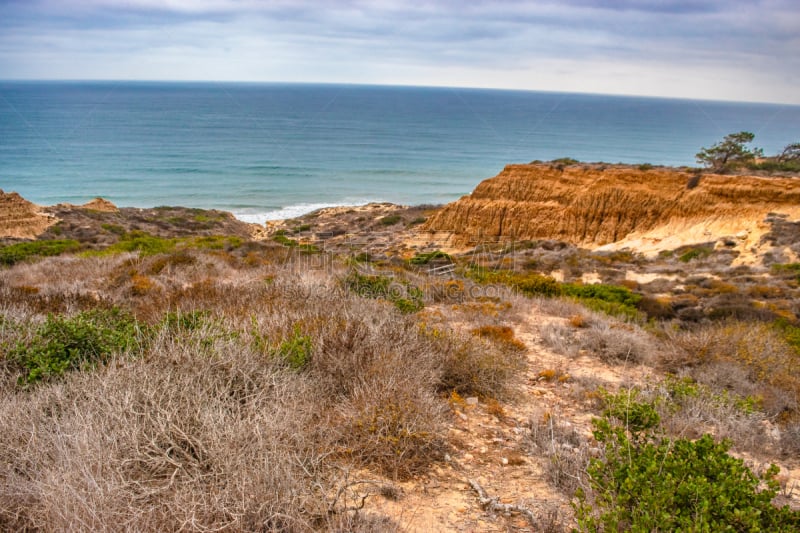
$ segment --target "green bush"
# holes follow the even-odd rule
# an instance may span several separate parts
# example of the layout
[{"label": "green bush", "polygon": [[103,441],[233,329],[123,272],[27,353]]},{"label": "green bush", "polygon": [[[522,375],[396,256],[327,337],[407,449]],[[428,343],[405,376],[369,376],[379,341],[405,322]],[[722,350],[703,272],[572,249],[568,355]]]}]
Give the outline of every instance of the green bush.
[{"label": "green bush", "polygon": [[56,256],[68,252],[73,252],[80,249],[80,242],[73,240],[44,240],[40,241],[22,242],[0,247],[0,264],[9,265],[34,257]]},{"label": "green bush", "polygon": [[390,226],[396,224],[402,220],[402,217],[399,215],[388,215],[379,219],[380,224],[386,226]]},{"label": "green bush", "polygon": [[408,261],[412,265],[427,265],[430,261],[438,259],[452,260],[450,255],[446,253],[439,250],[430,252],[417,254]]},{"label": "green bush", "polygon": [[285,230],[279,230],[273,235],[272,239],[273,241],[288,247],[293,247],[298,246],[299,243],[295,240],[287,237]]},{"label": "green bush", "polygon": [[244,243],[243,239],[237,236],[215,235],[211,235],[209,236],[202,236],[191,239],[187,244],[191,247],[200,249],[217,250],[231,250],[241,247]]},{"label": "green bush", "polygon": [[602,284],[590,284],[586,285],[570,283],[563,283],[562,288],[563,294],[577,299],[588,308],[614,316],[622,316],[633,319],[637,319],[640,313],[637,307],[642,300],[642,296],[625,287],[621,286]]},{"label": "green bush", "polygon": [[313,346],[311,337],[303,334],[299,325],[295,325],[291,336],[282,341],[275,352],[277,356],[283,359],[292,368],[297,370],[303,368],[311,357]]},{"label": "green bush", "polygon": [[781,333],[783,338],[800,357],[800,327],[796,326],[783,319],[776,321],[776,326]]},{"label": "green bush", "polygon": [[539,296],[548,297],[567,296],[577,299],[588,308],[614,316],[621,316],[637,320],[641,314],[637,307],[643,297],[625,287],[605,284],[591,284],[587,285],[572,283],[560,283],[552,277],[533,272],[520,273],[509,271],[495,271],[478,268],[473,268],[465,274],[479,283],[485,284],[494,283],[500,283],[511,287],[530,297]]},{"label": "green bush", "polygon": [[379,275],[366,275],[353,271],[344,280],[345,287],[352,292],[362,297],[377,299],[384,299],[390,301],[403,313],[414,313],[424,308],[424,295],[422,290],[406,281],[397,282],[390,277]]},{"label": "green bush", "polygon": [[761,408],[761,399],[751,395],[743,396],[731,391],[724,389],[717,391],[706,385],[699,383],[688,377],[679,378],[673,375],[667,375],[663,383],[670,402],[668,406],[672,411],[679,411],[690,399],[701,399],[706,406],[730,406],[744,414],[753,414]]},{"label": "green bush", "polygon": [[753,170],[769,172],[800,172],[800,161],[779,161],[770,159],[756,163],[751,163],[747,165],[749,169]]},{"label": "green bush", "polygon": [[173,311],[167,312],[161,324],[167,329],[174,332],[179,331],[193,331],[197,330],[209,321],[210,316],[210,312],[205,310],[197,310],[193,311]]},{"label": "green bush", "polygon": [[494,271],[477,268],[467,272],[467,276],[478,282],[483,284],[498,283],[504,284],[518,290],[528,296],[539,296],[552,297],[562,295],[561,285],[554,278],[533,272],[518,273],[509,271]]},{"label": "green bush", "polygon": [[636,531],[797,531],[800,526],[800,513],[787,507],[777,508],[771,503],[780,487],[775,479],[779,469],[773,465],[759,478],[746,467],[743,461],[728,454],[729,443],[725,441],[718,443],[708,434],[695,441],[657,436],[655,429],[658,419],[652,405],[636,402],[635,394],[627,399],[624,393],[611,398],[603,418],[594,420],[594,437],[604,448],[603,457],[592,459],[588,468],[591,495],[582,489],[578,490],[573,504],[580,531],[601,532]]},{"label": "green bush", "polygon": [[108,247],[101,252],[104,254],[108,254],[128,252],[138,252],[142,256],[173,252],[177,243],[177,239],[171,239],[154,236],[142,231],[130,231],[122,236],[118,242]]},{"label": "green bush", "polygon": [[127,232],[123,226],[114,224],[106,223],[101,224],[101,228],[111,233],[121,236]]},{"label": "green bush", "polygon": [[708,257],[711,253],[711,249],[702,247],[703,248],[690,248],[682,253],[678,258],[682,262],[687,263],[695,259],[702,259]]},{"label": "green bush", "polygon": [[783,264],[773,264],[771,268],[774,273],[779,274],[785,274],[794,275],[797,281],[800,282],[800,263],[787,263]]},{"label": "green bush", "polygon": [[554,159],[550,162],[553,163],[563,165],[570,165],[577,164],[579,161],[573,158],[567,157],[561,157],[563,158]]},{"label": "green bush", "polygon": [[22,366],[26,371],[23,381],[29,383],[47,380],[60,376],[68,370],[90,367],[104,362],[112,355],[138,346],[143,338],[143,332],[136,320],[129,314],[118,309],[86,311],[70,317],[49,315],[28,343],[21,343],[10,353],[10,358]]}]

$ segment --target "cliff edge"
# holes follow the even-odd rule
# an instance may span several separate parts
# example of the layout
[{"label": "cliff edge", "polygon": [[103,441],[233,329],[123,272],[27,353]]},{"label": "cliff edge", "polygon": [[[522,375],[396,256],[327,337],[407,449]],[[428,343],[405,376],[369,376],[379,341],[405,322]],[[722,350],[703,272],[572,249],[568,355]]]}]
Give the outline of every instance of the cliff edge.
[{"label": "cliff edge", "polygon": [[695,243],[732,239],[741,252],[758,245],[763,235],[770,230],[766,215],[779,213],[792,220],[800,219],[800,179],[705,174],[701,176],[671,168],[592,164],[562,165],[543,163],[509,165],[497,176],[481,182],[472,193],[446,206],[425,223],[424,230],[433,233],[446,245],[454,248],[472,246],[488,241],[554,239],[593,249],[632,248],[645,254]]}]

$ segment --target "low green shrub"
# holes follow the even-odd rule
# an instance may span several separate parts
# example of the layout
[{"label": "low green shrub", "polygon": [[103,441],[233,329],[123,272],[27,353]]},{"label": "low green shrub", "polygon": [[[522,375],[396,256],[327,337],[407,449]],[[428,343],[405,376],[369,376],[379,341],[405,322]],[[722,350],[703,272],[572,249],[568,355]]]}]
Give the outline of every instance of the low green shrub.
[{"label": "low green shrub", "polygon": [[390,226],[399,223],[403,218],[399,215],[388,215],[379,219],[380,224],[384,226]]},{"label": "low green shrub", "polygon": [[791,324],[784,319],[776,320],[776,328],[780,331],[783,338],[800,357],[800,328],[796,325]]},{"label": "low green shrub", "polygon": [[122,236],[119,241],[104,249],[101,254],[110,254],[128,252],[139,252],[141,256],[153,255],[172,252],[175,248],[177,243],[177,239],[157,237],[142,231],[137,230],[126,233]]},{"label": "low green shrub", "polygon": [[527,296],[542,296],[549,297],[560,296],[562,292],[561,286],[554,278],[533,272],[516,273],[518,272],[489,270],[478,268],[474,268],[467,272],[467,276],[481,284],[500,283],[511,287],[518,290]]},{"label": "low green shrub", "polygon": [[448,254],[439,250],[430,252],[417,254],[408,261],[412,265],[425,265],[434,260],[439,259],[452,260],[451,256]]},{"label": "low green shrub", "polygon": [[389,291],[389,286],[392,282],[392,278],[380,275],[367,275],[352,271],[344,280],[345,286],[352,292],[362,297],[371,298],[385,298]]},{"label": "low green shrub", "polygon": [[21,381],[28,383],[33,383],[58,377],[68,370],[89,367],[105,362],[111,355],[139,346],[143,339],[143,329],[135,319],[128,313],[115,308],[110,310],[95,310],[83,312],[73,316],[49,315],[29,342],[18,344],[10,354],[10,359],[16,362],[27,372]]},{"label": "low green shrub", "polygon": [[110,233],[120,236],[125,235],[126,231],[124,227],[120,225],[107,223],[101,224],[101,228]]},{"label": "low green shrub", "polygon": [[783,161],[771,160],[772,159],[760,162],[754,162],[747,165],[748,169],[769,172],[791,172],[793,173],[800,172],[800,161],[796,160]]},{"label": "low green shrub", "polygon": [[550,162],[553,163],[563,165],[570,165],[577,164],[579,161],[573,158],[569,157],[561,157],[563,158],[554,159]]},{"label": "low green shrub", "polygon": [[286,232],[283,230],[279,230],[273,235],[272,239],[273,241],[288,247],[293,247],[298,246],[299,242],[286,236]]},{"label": "low green shrub", "polygon": [[761,408],[761,399],[752,395],[742,396],[726,389],[717,392],[707,385],[697,382],[689,377],[679,378],[673,375],[668,375],[663,382],[665,390],[672,405],[666,406],[674,410],[678,410],[691,399],[700,399],[704,404],[721,406],[730,405],[743,414],[753,414]]},{"label": "low green shrub", "polygon": [[783,264],[773,264],[771,268],[774,273],[779,274],[784,274],[793,275],[798,282],[800,282],[800,263],[787,263]]},{"label": "low green shrub", "polygon": [[779,488],[776,478],[779,469],[773,465],[759,478],[740,460],[727,453],[730,446],[727,441],[717,442],[708,434],[695,441],[684,439],[672,440],[656,433],[658,418],[652,405],[637,402],[635,395],[626,399],[624,393],[613,398],[602,419],[594,419],[594,438],[605,448],[602,457],[591,460],[588,469],[590,492],[578,488],[573,505],[580,531],[598,532],[637,531],[797,531],[800,526],[800,513],[786,506],[779,508],[771,504]]},{"label": "low green shrub", "polygon": [[565,283],[561,285],[563,294],[574,298],[590,309],[614,316],[620,316],[636,320],[640,314],[638,306],[642,299],[642,296],[623,286],[600,284],[586,284]]},{"label": "low green shrub", "polygon": [[275,352],[276,355],[284,360],[292,369],[299,370],[305,366],[311,356],[313,347],[312,338],[308,335],[304,335],[299,325],[295,325],[291,335],[282,341]]},{"label": "low green shrub", "polygon": [[525,272],[521,273],[502,270],[488,270],[480,268],[473,268],[466,272],[466,276],[482,284],[500,283],[513,288],[530,297],[540,296],[547,297],[567,296],[577,300],[590,309],[611,315],[634,319],[639,319],[641,314],[637,306],[643,297],[624,286],[601,284],[560,283],[550,276],[543,275],[535,272]]},{"label": "low green shrub", "polygon": [[681,262],[687,263],[696,259],[703,259],[707,257],[711,254],[712,250],[706,247],[700,247],[698,248],[690,248],[684,251],[678,258]]},{"label": "low green shrub", "polygon": [[11,265],[35,257],[55,256],[64,253],[78,251],[81,247],[80,242],[73,240],[68,239],[64,240],[47,240],[16,243],[0,247],[0,264],[7,265]]},{"label": "low green shrub", "polygon": [[239,248],[244,244],[244,240],[241,238],[236,236],[216,235],[212,235],[208,236],[203,236],[192,238],[186,243],[189,247],[201,249],[216,250],[231,250]]},{"label": "low green shrub", "polygon": [[167,312],[162,321],[162,325],[167,329],[174,332],[179,331],[193,331],[197,330],[209,321],[210,312],[205,310],[195,310],[193,311],[173,311]]},{"label": "low green shrub", "polygon": [[403,313],[414,313],[424,308],[424,295],[423,291],[405,280],[397,281],[387,276],[379,275],[367,275],[352,271],[343,281],[346,288],[352,292],[362,297],[376,299],[384,299],[390,301]]}]

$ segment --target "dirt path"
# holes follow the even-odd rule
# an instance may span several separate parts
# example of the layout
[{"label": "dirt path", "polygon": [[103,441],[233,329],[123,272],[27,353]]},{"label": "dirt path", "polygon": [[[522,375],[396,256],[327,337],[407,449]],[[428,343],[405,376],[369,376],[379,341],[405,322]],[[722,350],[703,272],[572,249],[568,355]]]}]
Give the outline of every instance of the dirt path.
[{"label": "dirt path", "polygon": [[[512,400],[500,403],[467,399],[462,402],[452,402],[454,413],[450,434],[455,449],[446,462],[424,477],[400,484],[402,495],[394,501],[380,497],[371,499],[367,508],[393,517],[406,532],[443,531],[489,532],[502,531],[546,531],[555,521],[570,527],[572,513],[568,498],[548,484],[545,470],[547,458],[531,453],[530,430],[532,418],[555,415],[571,424],[579,434],[590,436],[590,414],[582,410],[576,398],[583,394],[582,375],[602,380],[612,387],[622,382],[643,379],[646,371],[640,367],[611,366],[586,356],[571,358],[553,353],[542,344],[541,329],[556,321],[567,322],[564,318],[549,316],[534,307],[509,324],[527,347],[527,367],[520,379],[518,392]],[[481,508],[478,494],[470,485],[470,480],[476,481],[490,497],[497,498],[499,503],[516,505],[529,509],[539,520],[538,528],[519,513],[498,516]],[[556,371],[551,379],[544,378],[550,371]]]}]

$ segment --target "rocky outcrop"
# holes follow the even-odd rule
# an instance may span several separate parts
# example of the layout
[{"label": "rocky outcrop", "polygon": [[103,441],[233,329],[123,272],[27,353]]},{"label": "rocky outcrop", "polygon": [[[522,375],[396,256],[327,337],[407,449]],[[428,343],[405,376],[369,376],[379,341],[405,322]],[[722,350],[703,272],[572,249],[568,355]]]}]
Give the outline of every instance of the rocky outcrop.
[{"label": "rocky outcrop", "polygon": [[725,236],[737,236],[742,242],[755,239],[768,213],[781,212],[794,219],[800,218],[800,179],[738,176],[704,175],[699,180],[696,174],[669,168],[643,168],[621,165],[578,164],[565,166],[546,164],[508,165],[500,174],[479,184],[472,194],[446,206],[425,224],[425,231],[445,236],[450,246],[471,246],[487,240],[522,240],[555,239],[590,248],[626,246],[644,251],[673,248],[692,242],[709,242]]},{"label": "rocky outcrop", "polygon": [[80,206],[81,208],[99,212],[117,212],[118,208],[111,202],[107,200],[100,197],[97,197],[92,200]]},{"label": "rocky outcrop", "polygon": [[49,227],[57,222],[56,218],[44,212],[41,207],[26,200],[15,192],[7,193],[0,190],[0,238],[33,239],[40,235]]}]

